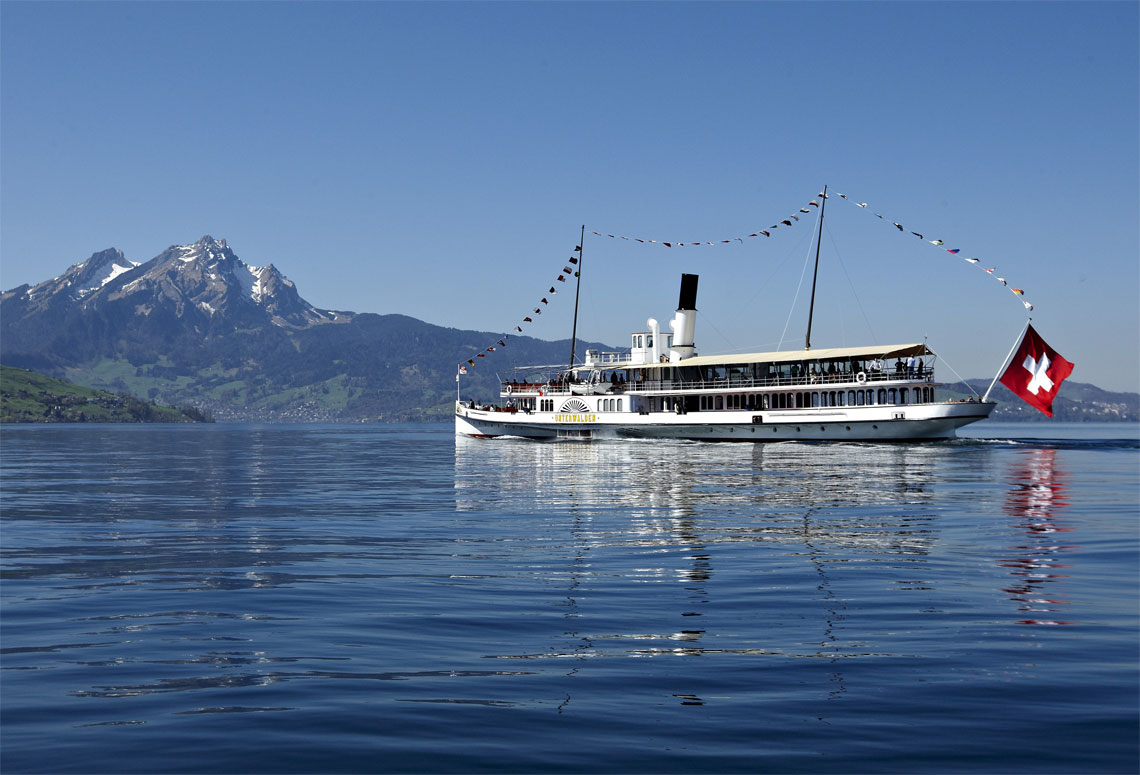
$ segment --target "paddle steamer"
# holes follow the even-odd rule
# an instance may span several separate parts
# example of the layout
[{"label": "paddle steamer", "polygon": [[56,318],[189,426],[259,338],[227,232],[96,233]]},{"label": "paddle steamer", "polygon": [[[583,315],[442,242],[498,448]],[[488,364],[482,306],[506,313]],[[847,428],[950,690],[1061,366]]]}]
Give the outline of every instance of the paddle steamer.
[{"label": "paddle steamer", "polygon": [[572,349],[569,366],[518,367],[501,383],[499,401],[493,405],[457,398],[455,413],[456,434],[479,437],[511,436],[538,439],[651,438],[746,441],[831,440],[907,441],[953,438],[958,427],[987,418],[997,404],[980,399],[939,401],[934,372],[935,354],[923,343],[811,349],[811,310],[804,350],[722,355],[699,355],[694,344],[698,275],[682,274],[678,306],[665,334],[651,317],[646,330],[632,333],[630,350],[621,352],[586,351],[584,361],[576,364]]}]

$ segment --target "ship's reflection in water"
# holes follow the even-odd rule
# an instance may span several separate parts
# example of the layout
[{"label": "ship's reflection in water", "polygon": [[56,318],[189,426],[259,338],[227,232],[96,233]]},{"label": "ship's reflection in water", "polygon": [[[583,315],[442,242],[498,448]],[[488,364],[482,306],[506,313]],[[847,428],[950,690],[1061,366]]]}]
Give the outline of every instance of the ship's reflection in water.
[{"label": "ship's reflection in water", "polygon": [[[549,570],[564,574],[568,618],[588,617],[588,625],[572,624],[564,649],[541,654],[506,655],[514,658],[745,654],[831,661],[830,694],[844,692],[840,659],[879,656],[867,631],[845,632],[849,602],[871,584],[876,600],[863,609],[890,608],[881,597],[931,589],[932,582],[923,565],[940,533],[929,487],[947,448],[935,445],[799,444],[724,445],[684,442],[542,443],[456,438],[456,509],[482,518],[539,520],[550,535],[549,555],[562,555],[564,563]],[[608,598],[623,610],[597,614]],[[683,704],[700,704],[700,697],[676,694]]]},{"label": "ship's reflection in water", "polygon": [[1059,586],[1068,576],[1069,563],[1064,562],[1064,555],[1080,548],[1069,542],[1071,528],[1066,527],[1057,515],[1068,506],[1064,471],[1057,466],[1057,448],[1033,448],[1019,451],[1017,459],[1010,467],[1008,480],[1011,488],[1002,509],[1013,521],[1010,527],[1024,534],[1024,541],[1006,548],[1011,553],[1001,564],[1009,569],[1015,581],[1006,591],[1016,603],[1022,616],[1018,623],[1033,625],[1068,625],[1074,623],[1065,616],[1066,607],[1071,604]]}]

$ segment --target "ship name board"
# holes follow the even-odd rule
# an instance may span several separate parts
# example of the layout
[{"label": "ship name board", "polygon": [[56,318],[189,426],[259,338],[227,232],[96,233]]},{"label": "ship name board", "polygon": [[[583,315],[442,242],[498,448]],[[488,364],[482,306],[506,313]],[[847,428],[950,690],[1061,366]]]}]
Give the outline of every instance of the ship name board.
[{"label": "ship name board", "polygon": [[596,422],[596,414],[559,414],[555,416],[555,421],[561,423],[591,423]]}]

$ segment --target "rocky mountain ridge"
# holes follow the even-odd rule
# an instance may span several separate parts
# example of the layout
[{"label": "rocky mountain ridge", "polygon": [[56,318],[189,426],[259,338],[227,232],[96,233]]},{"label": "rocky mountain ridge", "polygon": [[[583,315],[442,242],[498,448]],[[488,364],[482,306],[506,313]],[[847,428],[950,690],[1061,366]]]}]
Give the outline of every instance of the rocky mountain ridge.
[{"label": "rocky mountain ridge", "polygon": [[24,305],[24,315],[75,305],[87,311],[124,305],[143,317],[171,315],[203,331],[221,324],[233,327],[253,321],[294,328],[351,320],[352,315],[317,309],[300,297],[293,283],[270,264],[256,268],[241,261],[225,242],[206,235],[193,244],[174,245],[144,264],[129,261],[114,247],[94,254],[85,261],[70,267],[63,275],[32,287],[22,286],[0,295],[0,301]]}]

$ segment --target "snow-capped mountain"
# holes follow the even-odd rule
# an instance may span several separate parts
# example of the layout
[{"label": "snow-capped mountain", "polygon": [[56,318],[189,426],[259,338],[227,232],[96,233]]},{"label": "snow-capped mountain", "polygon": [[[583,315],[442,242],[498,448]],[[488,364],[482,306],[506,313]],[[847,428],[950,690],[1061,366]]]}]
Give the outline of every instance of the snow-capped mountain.
[{"label": "snow-capped mountain", "polygon": [[[328,311],[314,308],[273,265],[246,265],[223,240],[206,236],[196,242],[172,246],[145,263],[136,266],[115,249],[100,251],[52,280],[0,293],[0,361],[90,386],[131,393],[173,405],[191,404],[208,410],[218,419],[294,420],[303,419],[419,418],[433,414],[450,417],[456,364],[484,349],[491,333],[443,328],[407,316]],[[569,341],[549,343],[525,337],[511,337],[511,357],[522,363],[552,362],[566,351]],[[491,391],[498,384],[494,370],[486,369],[469,377],[469,384]],[[583,343],[583,348],[614,349],[603,344]]]},{"label": "snow-capped mountain", "polygon": [[62,297],[72,301],[78,301],[99,290],[120,275],[138,266],[137,262],[128,261],[120,250],[112,248],[94,254],[87,260],[71,267],[61,275],[39,284],[25,291],[30,301],[42,303],[57,297]]},{"label": "snow-capped mountain", "polygon": [[351,314],[319,310],[300,297],[293,283],[270,264],[261,267],[244,264],[227,244],[208,235],[191,244],[172,246],[143,265],[129,261],[116,249],[103,250],[51,280],[4,294],[3,299],[25,302],[27,314],[54,308],[62,303],[88,310],[128,304],[135,315],[149,317],[158,312],[198,326],[216,328],[222,322],[245,325],[263,323],[292,328],[347,321]]}]

